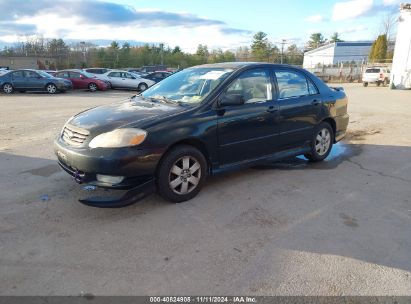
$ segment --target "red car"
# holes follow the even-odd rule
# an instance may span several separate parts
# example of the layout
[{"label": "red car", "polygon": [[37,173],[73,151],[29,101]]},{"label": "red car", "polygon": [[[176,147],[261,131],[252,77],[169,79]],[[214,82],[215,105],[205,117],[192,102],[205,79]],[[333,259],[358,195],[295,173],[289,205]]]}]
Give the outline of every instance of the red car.
[{"label": "red car", "polygon": [[99,90],[103,91],[108,89],[109,85],[105,82],[96,78],[94,75],[81,70],[64,70],[58,71],[55,75],[55,77],[67,79],[71,81],[73,85],[73,89],[87,89],[93,92]]}]

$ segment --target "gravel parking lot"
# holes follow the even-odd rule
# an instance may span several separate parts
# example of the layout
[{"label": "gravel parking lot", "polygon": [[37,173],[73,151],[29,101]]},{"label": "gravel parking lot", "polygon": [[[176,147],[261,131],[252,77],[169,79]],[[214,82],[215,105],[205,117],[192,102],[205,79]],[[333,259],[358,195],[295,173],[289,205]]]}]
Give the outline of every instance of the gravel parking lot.
[{"label": "gravel parking lot", "polygon": [[0,295],[183,295],[217,294],[235,295],[411,295],[411,117],[411,91],[394,91],[381,87],[364,88],[359,84],[344,85],[349,98],[350,125],[348,137],[336,146],[328,160],[320,164],[309,164],[300,157],[210,178],[200,194],[194,200],[181,204],[169,204],[155,194],[128,208],[104,210],[81,205],[77,200],[91,194],[58,167],[52,149],[52,140],[70,116],[84,109],[130,97],[134,92],[113,91],[92,93],[80,92],[55,95],[25,93],[0,96]]}]

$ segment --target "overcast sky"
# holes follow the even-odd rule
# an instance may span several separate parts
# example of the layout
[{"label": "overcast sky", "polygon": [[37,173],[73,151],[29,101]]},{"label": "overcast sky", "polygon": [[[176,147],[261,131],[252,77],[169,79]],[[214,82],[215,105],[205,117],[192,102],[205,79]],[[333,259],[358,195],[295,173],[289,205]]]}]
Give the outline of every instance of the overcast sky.
[{"label": "overcast sky", "polygon": [[382,16],[393,11],[398,11],[401,0],[353,0],[349,1],[317,0],[289,0],[285,1],[267,0],[242,1],[236,0],[106,0],[0,0],[0,45],[23,40],[26,35],[41,34],[45,38],[62,38],[68,40],[80,40],[95,41],[101,44],[113,40],[132,41],[152,43],[164,43],[172,47],[179,45],[185,51],[194,52],[198,44],[206,44],[211,48],[233,49],[243,45],[249,45],[255,32],[264,30],[273,42],[288,39],[302,46],[312,32],[322,32],[327,38],[334,32],[339,32],[344,40],[371,40],[375,38]]}]

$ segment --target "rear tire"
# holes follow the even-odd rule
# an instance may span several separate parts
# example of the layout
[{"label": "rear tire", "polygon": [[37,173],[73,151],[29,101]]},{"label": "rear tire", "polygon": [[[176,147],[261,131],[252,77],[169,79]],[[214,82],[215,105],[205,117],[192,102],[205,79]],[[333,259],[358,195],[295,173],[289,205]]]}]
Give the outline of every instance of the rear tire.
[{"label": "rear tire", "polygon": [[381,81],[377,81],[376,85],[379,87],[381,85]]},{"label": "rear tire", "polygon": [[5,83],[2,88],[3,92],[7,94],[9,94],[13,93],[14,89],[12,85],[13,84],[7,83]]},{"label": "rear tire", "polygon": [[366,87],[368,86],[368,82],[363,82],[363,86]]},{"label": "rear tire", "polygon": [[171,150],[165,155],[158,168],[156,177],[158,192],[165,200],[177,203],[183,202],[192,199],[198,194],[202,187],[207,174],[207,163],[203,154],[197,149],[188,145],[179,145]]},{"label": "rear tire", "polygon": [[141,93],[142,92],[148,89],[148,85],[145,83],[141,83],[138,85],[138,89]]},{"label": "rear tire", "polygon": [[318,162],[322,161],[330,154],[334,141],[334,133],[332,128],[328,122],[322,122],[315,128],[311,142],[311,149],[310,153],[304,155],[309,161],[314,162]]}]

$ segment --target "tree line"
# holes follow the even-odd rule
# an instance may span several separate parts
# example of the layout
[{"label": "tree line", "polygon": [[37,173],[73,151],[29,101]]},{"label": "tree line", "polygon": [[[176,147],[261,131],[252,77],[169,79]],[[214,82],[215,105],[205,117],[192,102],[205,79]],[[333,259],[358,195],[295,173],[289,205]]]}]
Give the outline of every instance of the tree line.
[{"label": "tree line", "polygon": [[[233,50],[209,49],[207,45],[199,44],[195,53],[186,53],[178,46],[171,48],[162,44],[149,44],[134,46],[127,42],[121,44],[114,40],[108,47],[101,47],[89,42],[81,42],[69,43],[61,39],[45,39],[40,36],[27,37],[25,41],[17,43],[11,47],[6,47],[0,52],[0,56],[30,56],[50,58],[55,59],[47,64],[40,61],[39,68],[46,69],[80,68],[89,67],[122,68],[164,64],[169,67],[182,68],[207,63],[212,63],[236,61],[255,61],[260,62],[283,63],[295,65],[302,65],[305,51],[317,48],[328,43],[343,41],[338,33],[334,33],[328,40],[320,33],[313,33],[304,47],[298,47],[296,43],[285,40],[274,43],[268,39],[267,34],[263,32],[257,32],[254,36],[250,46],[243,46]],[[387,56],[387,36],[377,39],[370,55],[370,60]]]},{"label": "tree line", "polygon": [[192,53],[185,52],[178,46],[171,48],[162,44],[149,44],[134,46],[127,42],[121,44],[114,40],[109,46],[101,47],[89,42],[67,42],[62,39],[46,39],[40,36],[32,36],[10,47],[6,47],[0,51],[0,56],[28,56],[50,58],[55,59],[48,64],[42,63],[40,68],[51,69],[94,67],[122,68],[164,64],[169,67],[182,68],[207,63],[212,63],[236,61],[255,61],[279,63],[281,62],[290,64],[301,65],[303,61],[303,49],[294,44],[288,44],[280,48],[269,40],[265,32],[259,32],[254,35],[252,45],[224,51],[220,48],[212,49],[203,44],[198,45],[196,52]]}]

